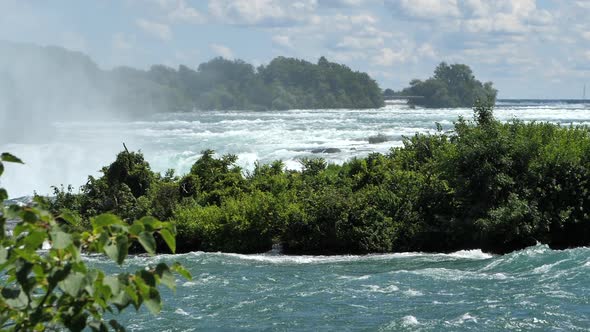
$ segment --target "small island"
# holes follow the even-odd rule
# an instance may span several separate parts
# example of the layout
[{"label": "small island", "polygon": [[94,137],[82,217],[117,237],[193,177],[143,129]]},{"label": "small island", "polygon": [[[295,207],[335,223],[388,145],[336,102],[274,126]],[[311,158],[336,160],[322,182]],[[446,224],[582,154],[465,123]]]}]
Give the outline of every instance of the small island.
[{"label": "small island", "polygon": [[493,83],[489,82],[483,83],[476,79],[470,67],[464,64],[449,64],[442,62],[436,67],[433,77],[423,80],[415,79],[410,82],[410,86],[396,93],[390,89],[385,89],[383,94],[385,99],[392,98],[403,98],[408,96],[408,104],[411,106],[416,106],[428,108],[467,108],[473,106],[478,100],[483,101],[495,102],[497,94],[497,90],[493,88]]}]

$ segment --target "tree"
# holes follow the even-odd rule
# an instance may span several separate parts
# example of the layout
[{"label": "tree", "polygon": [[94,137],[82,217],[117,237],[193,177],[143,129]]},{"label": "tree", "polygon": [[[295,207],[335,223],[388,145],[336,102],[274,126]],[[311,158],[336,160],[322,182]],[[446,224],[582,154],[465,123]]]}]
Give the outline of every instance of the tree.
[{"label": "tree", "polygon": [[480,100],[495,102],[497,91],[491,82],[482,83],[476,79],[470,67],[463,64],[453,64],[449,65],[443,61],[436,68],[432,77],[424,81],[418,80],[412,80],[409,87],[403,90],[402,94],[423,97],[410,100],[411,105],[421,106],[429,108],[443,108],[470,107]]},{"label": "tree", "polygon": [[[16,205],[6,206],[4,202],[8,196],[6,190],[0,188],[0,268],[3,276],[0,285],[0,328],[4,331],[37,331],[56,330],[65,328],[71,331],[81,331],[86,328],[96,331],[107,331],[109,327],[117,331],[126,330],[114,318],[106,322],[103,317],[106,313],[120,312],[132,305],[137,311],[143,304],[153,313],[158,313],[162,305],[158,286],[162,284],[170,288],[175,289],[174,271],[189,279],[191,275],[179,264],[168,265],[163,263],[141,269],[134,273],[125,272],[112,275],[86,265],[82,253],[97,253],[104,254],[120,265],[126,260],[130,246],[137,242],[151,255],[155,254],[156,244],[154,234],[158,234],[172,251],[176,250],[175,229],[173,224],[159,221],[150,217],[145,217],[129,225],[116,216],[109,214],[99,215],[91,220],[91,230],[80,231],[79,222],[72,214],[65,212],[56,218],[42,208],[43,202],[39,198],[33,206],[20,207]],[[19,158],[4,152],[0,157],[0,175],[2,175],[5,162],[22,163]],[[7,220],[17,220],[12,232],[6,232]]]}]

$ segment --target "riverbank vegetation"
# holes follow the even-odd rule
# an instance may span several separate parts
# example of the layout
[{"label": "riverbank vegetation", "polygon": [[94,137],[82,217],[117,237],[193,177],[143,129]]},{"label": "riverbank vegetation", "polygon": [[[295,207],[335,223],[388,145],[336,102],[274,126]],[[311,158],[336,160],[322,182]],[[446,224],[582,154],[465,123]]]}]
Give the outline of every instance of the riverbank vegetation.
[{"label": "riverbank vegetation", "polygon": [[79,192],[59,187],[50,207],[55,213],[67,211],[87,220],[99,213],[112,212],[129,221],[149,215],[175,223],[178,230],[178,251],[197,250],[249,253],[269,251],[274,244],[281,244],[285,253],[303,254],[370,253],[404,251],[429,251],[444,252],[475,248],[497,253],[504,253],[541,242],[557,247],[590,245],[590,130],[584,127],[517,121],[502,123],[494,119],[490,102],[476,104],[473,120],[458,118],[452,131],[433,134],[418,134],[405,138],[402,147],[394,148],[387,154],[373,154],[338,165],[327,164],[322,158],[301,160],[302,170],[286,170],[283,163],[257,164],[253,171],[245,172],[236,165],[236,155],[215,156],[214,151],[206,150],[187,175],[177,176],[171,170],[164,175],[152,172],[141,153],[124,151],[119,154],[115,162],[102,169],[103,176],[89,179]]},{"label": "riverbank vegetation", "polygon": [[[175,290],[175,272],[190,280],[190,273],[177,263],[170,265],[163,263],[143,268],[134,273],[127,272],[125,267],[120,273],[110,274],[88,265],[82,254],[94,253],[103,254],[120,266],[126,260],[129,251],[134,245],[153,255],[156,251],[156,238],[161,239],[171,252],[175,252],[175,224],[158,221],[152,217],[145,217],[128,224],[112,214],[104,214],[84,220],[88,223],[82,228],[77,217],[66,212],[55,217],[43,208],[44,200],[38,197],[30,206],[9,205],[4,203],[8,196],[6,189],[0,188],[0,270],[2,276],[0,286],[0,330],[7,331],[108,331],[109,327],[116,331],[126,331],[117,321],[115,312],[120,312],[132,306],[137,310],[144,305],[153,313],[158,313],[161,307],[160,284]],[[3,173],[5,163],[23,163],[20,159],[8,153],[1,153],[0,158],[0,177]],[[13,227],[6,227],[9,222]]]},{"label": "riverbank vegetation", "polygon": [[[470,67],[464,64],[449,64],[442,62],[436,68],[432,77],[424,81],[417,79],[411,81],[409,87],[404,89],[398,93],[398,96],[417,96],[418,98],[409,99],[408,103],[412,106],[418,106],[430,108],[447,108],[470,107],[478,100],[490,100],[495,103],[497,90],[493,88],[492,82],[483,83],[476,79]],[[392,96],[394,96],[393,90],[385,89]]]}]

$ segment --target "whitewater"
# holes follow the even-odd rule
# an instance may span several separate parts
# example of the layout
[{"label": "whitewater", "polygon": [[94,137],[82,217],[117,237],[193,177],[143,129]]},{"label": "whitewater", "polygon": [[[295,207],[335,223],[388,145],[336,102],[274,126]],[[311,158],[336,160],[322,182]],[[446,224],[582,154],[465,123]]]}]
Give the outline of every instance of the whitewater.
[{"label": "whitewater", "polygon": [[[88,175],[99,176],[100,169],[114,161],[117,153],[123,150],[123,141],[132,150],[141,150],[154,170],[162,172],[172,168],[179,174],[185,174],[205,149],[214,149],[218,155],[229,153],[239,156],[238,163],[245,171],[252,170],[256,162],[268,163],[277,160],[283,160],[289,169],[300,169],[299,159],[305,157],[322,157],[331,163],[341,163],[352,158],[365,156],[372,152],[387,153],[392,147],[401,146],[403,138],[418,133],[435,133],[438,122],[444,130],[450,130],[459,116],[472,120],[472,109],[412,109],[399,103],[379,109],[357,110],[300,110],[259,112],[246,110],[234,111],[199,111],[155,114],[138,120],[82,121],[56,121],[47,124],[42,137],[31,134],[29,140],[24,142],[0,142],[0,151],[14,153],[26,162],[25,166],[9,165],[1,183],[13,198],[30,195],[35,191],[40,194],[51,194],[51,186],[72,185],[75,189],[86,182]],[[590,124],[590,104],[556,101],[504,101],[497,104],[494,115],[501,120],[546,121],[568,125]],[[388,140],[378,144],[369,144],[369,137],[384,134]],[[314,149],[329,149],[336,153],[313,153]]]},{"label": "whitewater", "polygon": [[[302,331],[522,331],[589,331],[590,321],[590,247],[556,251],[540,244],[524,250],[501,256],[493,256],[477,250],[455,252],[450,254],[405,253],[359,256],[285,256],[268,254],[250,255],[199,252],[153,257],[132,257],[123,269],[161,262],[180,262],[192,272],[193,281],[178,279],[176,293],[167,290],[163,292],[163,312],[155,317],[145,310],[127,312],[117,318],[131,331],[265,330]],[[91,264],[113,272],[113,265],[95,257]]]}]

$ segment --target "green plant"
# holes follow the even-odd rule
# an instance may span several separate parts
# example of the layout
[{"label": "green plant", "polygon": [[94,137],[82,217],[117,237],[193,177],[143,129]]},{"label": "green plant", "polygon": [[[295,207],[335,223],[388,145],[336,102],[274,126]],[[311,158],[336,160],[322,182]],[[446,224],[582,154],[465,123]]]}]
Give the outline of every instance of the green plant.
[{"label": "green plant", "polygon": [[[133,243],[137,242],[151,255],[155,254],[157,244],[153,234],[159,234],[173,253],[176,248],[175,229],[173,224],[159,221],[150,217],[144,217],[130,225],[111,214],[103,214],[91,219],[91,230],[81,232],[74,226],[79,224],[72,214],[64,212],[57,219],[41,207],[41,201],[38,197],[35,205],[22,207],[15,205],[6,206],[4,202],[8,197],[6,190],[0,188],[0,299],[0,328],[4,331],[39,331],[67,329],[71,331],[80,331],[88,327],[93,331],[107,331],[110,327],[118,332],[125,329],[115,319],[105,322],[105,314],[119,312],[130,306],[138,310],[143,304],[153,313],[158,313],[162,305],[158,286],[162,284],[170,288],[175,289],[174,271],[190,280],[190,274],[179,264],[168,265],[164,263],[146,267],[134,273],[123,272],[111,275],[87,265],[82,253],[103,253],[119,265],[123,264]],[[4,169],[4,162],[23,163],[19,159],[8,153],[3,153],[0,158],[0,176]],[[6,231],[7,220],[17,221],[11,233]]]}]

